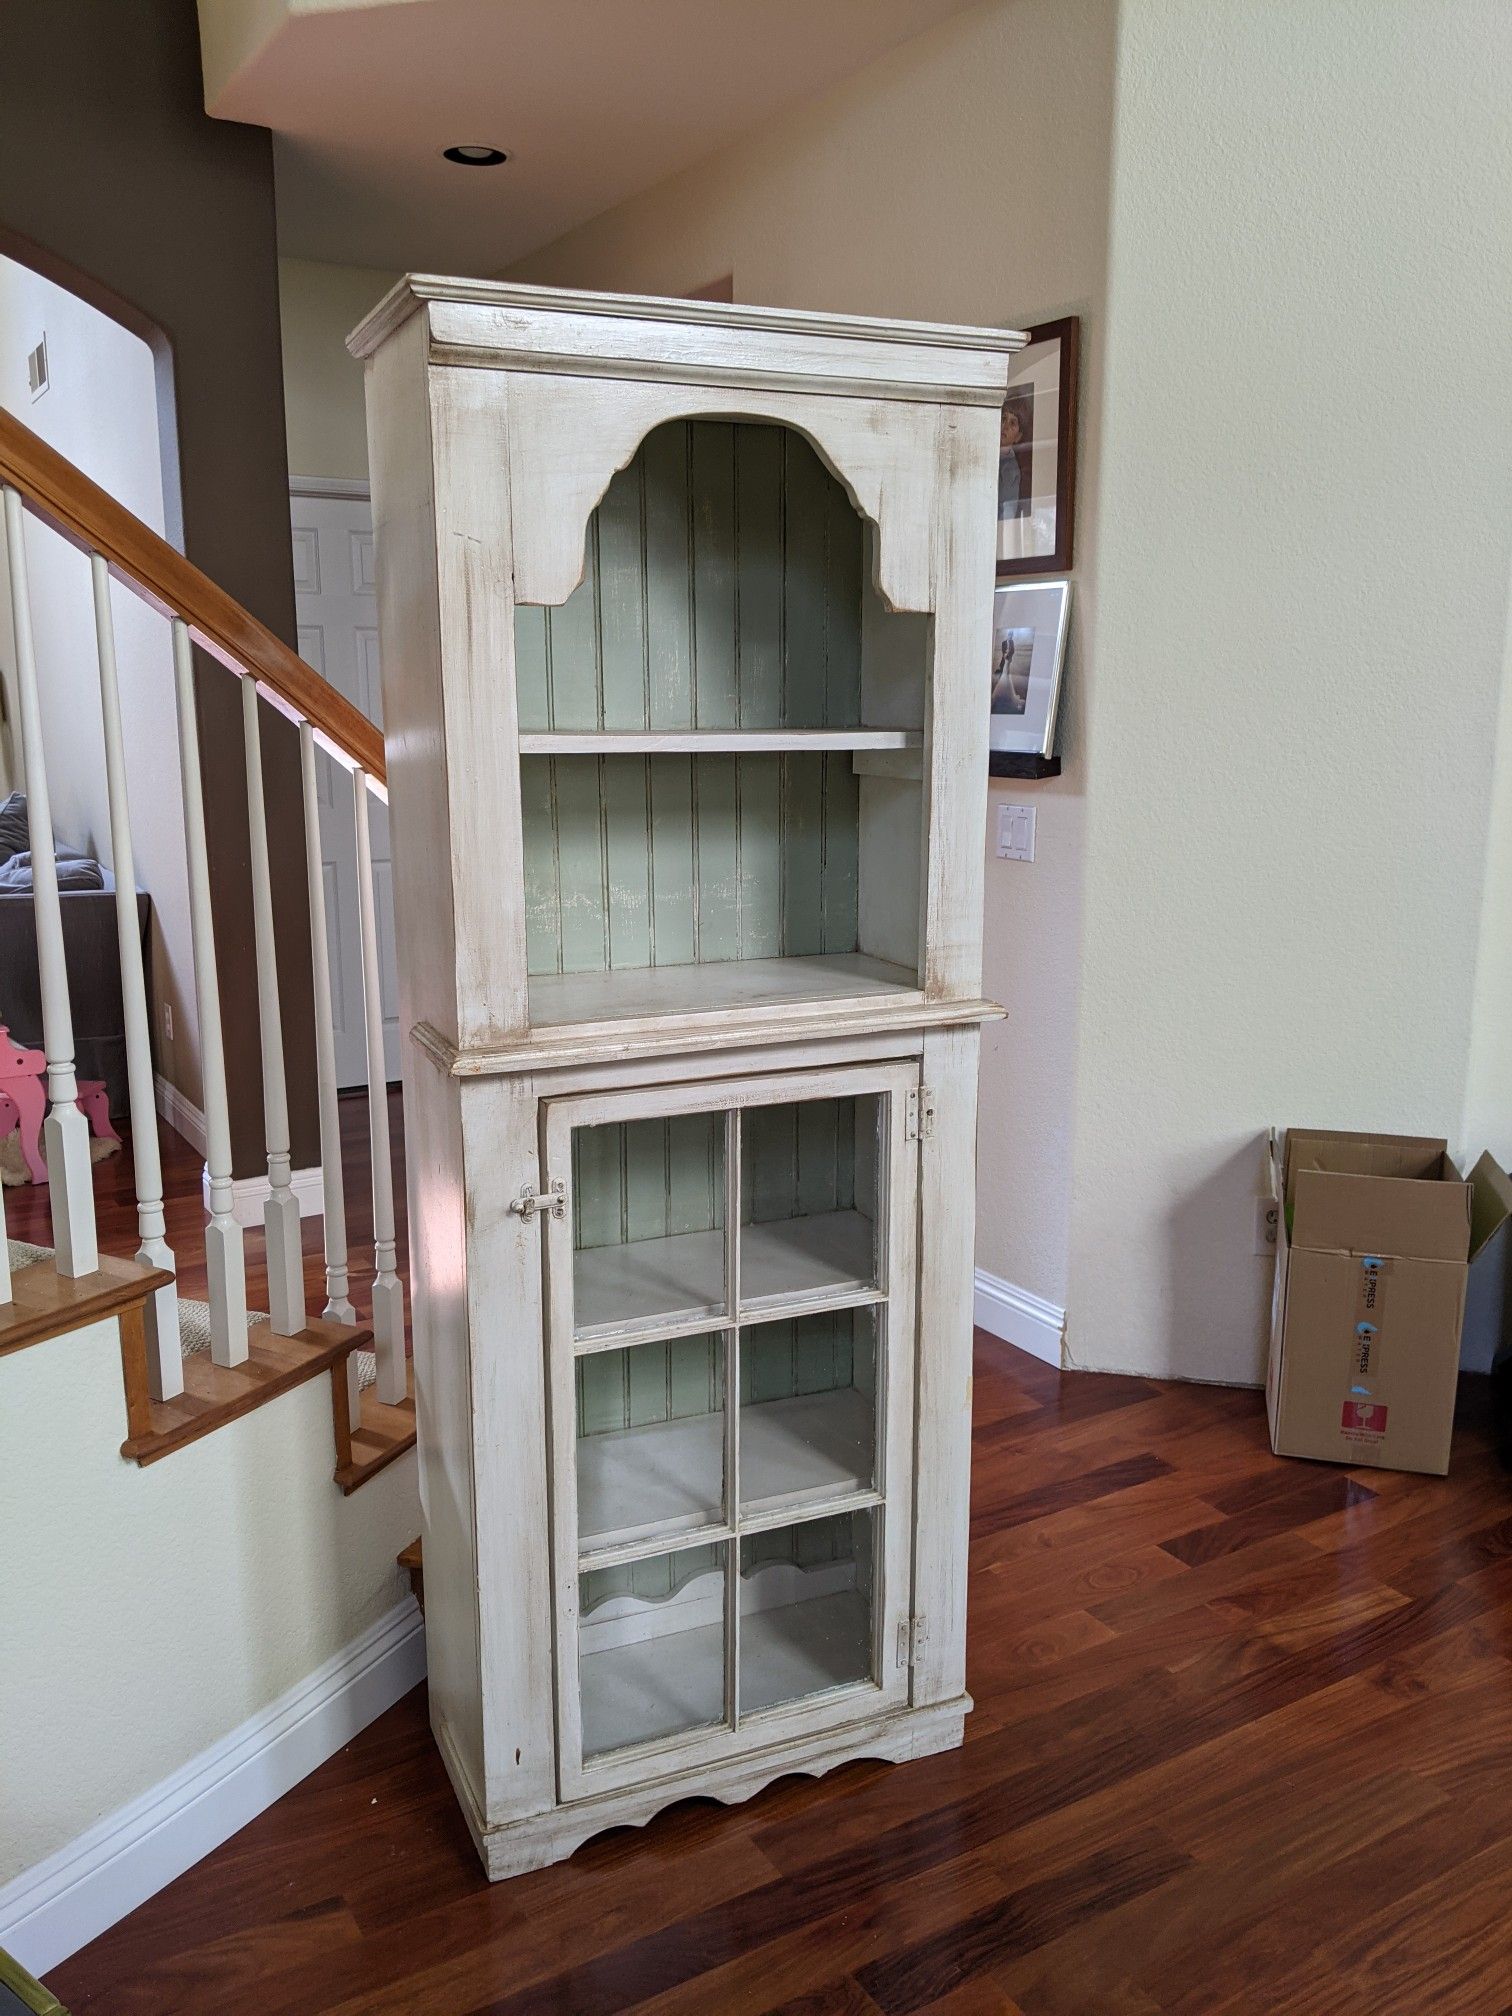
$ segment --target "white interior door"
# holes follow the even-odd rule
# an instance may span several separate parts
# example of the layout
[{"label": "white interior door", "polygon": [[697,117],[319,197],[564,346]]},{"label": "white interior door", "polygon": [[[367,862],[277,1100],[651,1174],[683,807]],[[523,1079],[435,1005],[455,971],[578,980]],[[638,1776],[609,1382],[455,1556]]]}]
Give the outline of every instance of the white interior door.
[{"label": "white interior door", "polygon": [[[299,651],[306,661],[381,727],[382,715],[371,505],[367,497],[296,493],[290,498]],[[367,1070],[362,988],[354,818],[349,777],[325,755],[316,752],[337,1076],[341,1088],[366,1084]],[[386,1074],[391,1082],[399,1078],[399,1038],[388,812],[376,799],[370,806]]]}]

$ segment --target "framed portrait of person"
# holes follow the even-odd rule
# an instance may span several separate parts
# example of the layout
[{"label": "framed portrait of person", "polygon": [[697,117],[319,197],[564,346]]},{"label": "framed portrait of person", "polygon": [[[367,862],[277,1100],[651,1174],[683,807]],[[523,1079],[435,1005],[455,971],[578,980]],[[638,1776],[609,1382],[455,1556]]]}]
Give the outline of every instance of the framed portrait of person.
[{"label": "framed portrait of person", "polygon": [[1013,357],[1001,424],[997,524],[997,578],[1065,572],[1072,565],[1079,335],[1079,318],[1067,317],[1029,329],[1026,346]]},{"label": "framed portrait of person", "polygon": [[995,774],[1028,775],[1045,773],[1023,759],[1034,759],[1039,766],[1053,754],[1066,646],[1069,611],[1069,581],[1022,582],[1001,586],[995,591],[989,739],[989,769]]}]

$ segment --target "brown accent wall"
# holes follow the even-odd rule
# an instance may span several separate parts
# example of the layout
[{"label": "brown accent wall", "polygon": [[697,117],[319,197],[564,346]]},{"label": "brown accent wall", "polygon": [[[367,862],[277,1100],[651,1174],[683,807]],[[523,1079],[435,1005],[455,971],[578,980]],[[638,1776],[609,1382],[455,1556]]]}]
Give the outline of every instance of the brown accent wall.
[{"label": "brown accent wall", "polygon": [[[203,111],[197,15],[191,0],[0,0],[0,219],[7,249],[93,299],[153,341],[160,358],[169,531],[190,558],[280,636],[295,641],[271,141],[266,130],[211,120]],[[218,666],[202,661],[197,684],[236,1175],[252,1176],[265,1167],[240,702],[235,681]],[[297,740],[293,727],[264,708],[263,745],[296,1167],[319,1161],[309,946]]]}]

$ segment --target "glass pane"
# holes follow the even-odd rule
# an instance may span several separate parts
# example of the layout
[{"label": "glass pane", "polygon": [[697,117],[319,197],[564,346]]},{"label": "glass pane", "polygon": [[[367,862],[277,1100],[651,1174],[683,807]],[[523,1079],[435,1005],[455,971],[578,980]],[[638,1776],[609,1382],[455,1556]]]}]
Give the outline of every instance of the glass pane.
[{"label": "glass pane", "polygon": [[631,1324],[646,1327],[722,1316],[725,1306],[724,1199],[725,1117],[719,1112],[577,1127],[573,1136],[572,1171],[575,1320],[578,1335]]},{"label": "glass pane", "polygon": [[739,1701],[743,1714],[873,1678],[874,1560],[881,1531],[875,1509],[824,1518],[743,1538],[740,1543],[740,1610]]},{"label": "glass pane", "polygon": [[588,1354],[575,1365],[579,1536],[582,1549],[626,1544],[663,1531],[670,1533],[720,1521],[724,1515],[724,1337],[713,1333]]},{"label": "glass pane", "polygon": [[579,1668],[584,1759],[724,1721],[725,1605],[727,1542],[692,1547],[620,1567],[591,1571],[579,1577]]},{"label": "glass pane", "polygon": [[874,1487],[876,1471],[879,1312],[876,1305],[815,1313],[747,1328],[740,1337],[740,1485],[742,1510],[748,1513]]},{"label": "glass pane", "polygon": [[882,1101],[875,1095],[750,1108],[742,1117],[741,1304],[747,1310],[798,1298],[843,1297],[878,1285],[879,1125]]}]

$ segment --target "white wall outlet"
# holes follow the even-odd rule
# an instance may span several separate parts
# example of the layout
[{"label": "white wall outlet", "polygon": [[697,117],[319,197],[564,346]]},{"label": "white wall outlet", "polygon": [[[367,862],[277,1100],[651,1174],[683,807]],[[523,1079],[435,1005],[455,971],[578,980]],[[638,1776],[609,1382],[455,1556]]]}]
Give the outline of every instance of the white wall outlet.
[{"label": "white wall outlet", "polygon": [[163,1021],[165,1040],[171,1043],[174,1038],[174,1028],[172,1002],[164,1002],[163,1007]]},{"label": "white wall outlet", "polygon": [[1032,862],[1035,857],[1035,808],[1021,805],[1001,805],[998,811],[996,852],[999,858]]},{"label": "white wall outlet", "polygon": [[1254,1198],[1254,1218],[1253,1251],[1258,1255],[1274,1257],[1277,1249],[1278,1221],[1278,1206],[1275,1200],[1267,1195]]}]

